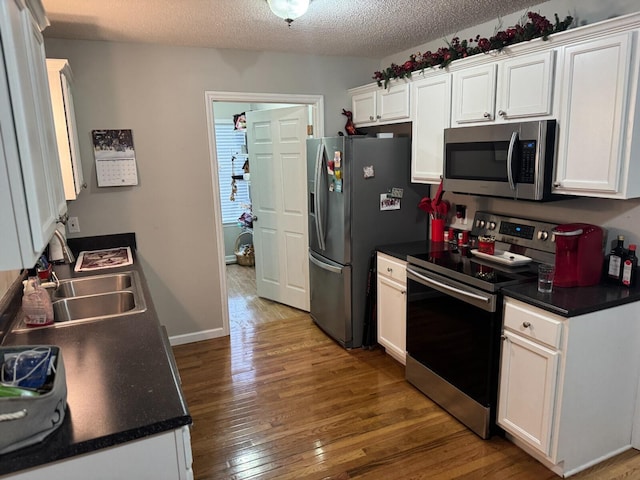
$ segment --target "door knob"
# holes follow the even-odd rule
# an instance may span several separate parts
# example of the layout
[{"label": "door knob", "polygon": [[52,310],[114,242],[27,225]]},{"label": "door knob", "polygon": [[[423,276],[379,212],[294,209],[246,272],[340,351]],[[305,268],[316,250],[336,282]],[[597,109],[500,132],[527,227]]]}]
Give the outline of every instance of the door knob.
[{"label": "door knob", "polygon": [[253,222],[254,222],[258,221],[258,217],[257,216],[253,216],[252,218]]}]

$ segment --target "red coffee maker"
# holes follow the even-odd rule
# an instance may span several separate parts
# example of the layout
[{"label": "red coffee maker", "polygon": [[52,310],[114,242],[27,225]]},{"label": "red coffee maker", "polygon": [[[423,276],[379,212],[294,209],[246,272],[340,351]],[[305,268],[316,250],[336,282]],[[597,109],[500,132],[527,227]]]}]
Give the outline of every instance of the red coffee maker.
[{"label": "red coffee maker", "polygon": [[555,276],[553,282],[554,287],[565,287],[588,286],[599,284],[601,278],[604,256],[604,230],[598,226],[582,223],[558,225],[553,231],[556,249],[555,258]]}]

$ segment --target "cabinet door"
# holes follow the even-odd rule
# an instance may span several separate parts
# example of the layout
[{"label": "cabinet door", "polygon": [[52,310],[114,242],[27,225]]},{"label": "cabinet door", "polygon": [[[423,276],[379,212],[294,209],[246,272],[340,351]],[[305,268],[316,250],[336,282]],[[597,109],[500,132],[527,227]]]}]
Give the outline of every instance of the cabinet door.
[{"label": "cabinet door", "polygon": [[352,105],[353,121],[356,125],[376,122],[377,118],[376,92],[373,88],[369,91],[359,93],[352,96]]},{"label": "cabinet door", "polygon": [[386,89],[378,89],[377,93],[377,119],[381,122],[385,122],[403,119],[408,119],[410,115],[410,85],[406,83],[392,85]]},{"label": "cabinet door", "polygon": [[554,417],[553,416],[555,405],[559,352],[547,348],[508,331],[504,331],[502,346],[497,422],[504,429],[546,455],[551,457],[551,436]]},{"label": "cabinet door", "polygon": [[451,111],[451,74],[445,73],[415,81],[412,85],[412,158],[411,181],[418,183],[439,183],[443,172],[444,143],[444,129],[450,127]]},{"label": "cabinet door", "polygon": [[[18,150],[12,117],[10,109],[2,108],[0,112],[0,169],[3,173],[0,177],[0,225],[2,225],[2,234],[0,238],[0,270],[19,269],[23,267],[23,259],[22,244],[31,245],[31,241],[24,197],[20,194],[13,194],[12,185],[22,185]],[[0,47],[0,105],[11,105],[4,67],[4,56]],[[29,247],[27,254],[32,254]]]},{"label": "cabinet door", "polygon": [[551,114],[552,108],[552,89],[554,74],[554,65],[555,51],[548,51],[536,54],[526,55],[507,60],[499,64],[496,110],[498,120],[509,120],[535,116],[546,116]]},{"label": "cabinet door", "polygon": [[[8,91],[12,108],[10,113],[5,111],[3,121],[12,122],[13,137],[17,142],[17,154],[9,154],[5,151],[8,176],[12,191],[14,216],[21,258],[13,258],[15,264],[3,263],[2,268],[32,267],[53,234],[58,217],[66,208],[62,191],[62,185],[53,136],[52,116],[46,83],[47,79],[44,64],[44,53],[41,34],[30,13],[24,6],[16,2],[1,2],[0,7],[0,25]],[[4,126],[3,141],[9,144],[13,143],[8,129]],[[3,238],[3,250],[8,240]]]},{"label": "cabinet door", "polygon": [[31,67],[32,81],[32,86],[34,93],[36,109],[36,118],[40,136],[40,140],[50,201],[53,208],[52,214],[55,230],[57,219],[67,211],[56,140],[50,94],[49,89],[43,36],[38,25],[28,10],[24,10],[23,15],[24,28],[27,33],[28,44],[31,54],[29,61]]},{"label": "cabinet door", "polygon": [[625,137],[629,83],[632,33],[625,33],[565,47],[561,58],[562,72],[560,99],[559,133],[555,192],[600,197],[616,197],[623,187],[620,183]]},{"label": "cabinet door", "polygon": [[72,90],[71,71],[67,61],[62,59],[47,59],[47,67],[58,152],[60,160],[60,166],[62,174],[65,198],[67,201],[76,199],[84,185],[84,177],[79,152],[79,145],[75,119],[75,113]]},{"label": "cabinet door", "polygon": [[497,65],[494,63],[453,72],[453,123],[460,124],[475,122],[490,122],[494,120],[495,116],[496,78]]},{"label": "cabinet door", "polygon": [[379,274],[377,278],[377,329],[378,343],[385,347],[386,352],[404,365],[406,361],[406,287],[399,283],[384,276]]}]

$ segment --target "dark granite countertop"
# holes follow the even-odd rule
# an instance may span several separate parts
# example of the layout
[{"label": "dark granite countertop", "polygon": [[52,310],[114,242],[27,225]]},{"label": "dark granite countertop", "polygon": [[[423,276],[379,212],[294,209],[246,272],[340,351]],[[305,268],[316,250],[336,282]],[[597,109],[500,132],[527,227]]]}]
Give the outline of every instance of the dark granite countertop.
[{"label": "dark granite countertop", "polygon": [[90,452],[162,432],[176,429],[192,423],[180,386],[178,373],[173,363],[173,356],[166,335],[159,323],[142,270],[138,262],[134,260],[134,265],[76,275],[69,265],[59,265],[54,268],[60,278],[136,270],[140,276],[147,306],[147,311],[126,316],[64,326],[33,329],[25,332],[8,332],[2,345],[50,344],[60,346],[66,371],[68,394],[68,413],[61,427],[40,443],[0,456],[0,474],[5,474]]},{"label": "dark granite countertop", "polygon": [[424,241],[418,241],[402,243],[377,246],[376,250],[399,259],[406,261],[408,256],[428,252],[427,240]]},{"label": "dark granite countertop", "polygon": [[539,293],[537,289],[537,281],[506,287],[502,289],[503,294],[556,314],[566,317],[572,317],[610,308],[640,300],[640,285],[630,288],[604,283],[595,286],[564,288],[554,287],[552,292],[547,294]]},{"label": "dark granite countertop", "polygon": [[[537,282],[533,281],[522,284],[506,287],[502,289],[503,294],[556,314],[566,317],[571,317],[605,309],[640,300],[640,284],[630,288],[604,283],[589,287],[562,288],[554,287],[553,292],[549,294],[542,294],[537,291]],[[402,260],[407,260],[408,256],[426,253],[431,247],[426,241],[412,242],[377,246],[375,250]]]}]

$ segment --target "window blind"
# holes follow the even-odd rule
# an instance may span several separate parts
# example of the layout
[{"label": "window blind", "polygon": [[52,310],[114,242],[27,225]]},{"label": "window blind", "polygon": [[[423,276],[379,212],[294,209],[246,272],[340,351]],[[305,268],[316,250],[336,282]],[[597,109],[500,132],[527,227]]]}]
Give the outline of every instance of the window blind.
[{"label": "window blind", "polygon": [[[243,180],[236,180],[237,191],[235,195],[235,201],[230,200],[232,189],[232,174],[243,175],[243,165],[249,156],[241,154],[242,146],[246,145],[246,136],[244,131],[234,130],[234,124],[230,121],[215,121],[216,150],[218,162],[218,170],[219,186],[223,224],[231,224],[236,223],[243,212],[249,208],[251,202],[250,200],[248,182]],[[232,159],[235,155],[235,159],[232,166]]]}]

